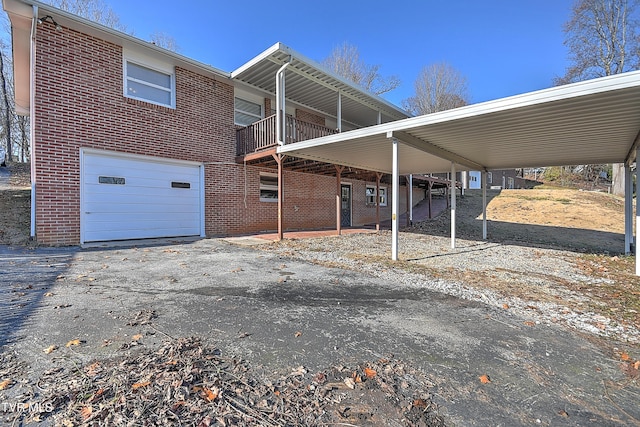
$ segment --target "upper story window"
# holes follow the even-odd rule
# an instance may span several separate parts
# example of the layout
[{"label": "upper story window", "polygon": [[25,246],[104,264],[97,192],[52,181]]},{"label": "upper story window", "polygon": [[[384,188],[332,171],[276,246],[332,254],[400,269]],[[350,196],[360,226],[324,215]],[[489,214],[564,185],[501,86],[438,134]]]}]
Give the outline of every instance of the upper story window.
[{"label": "upper story window", "polygon": [[263,118],[263,109],[261,104],[250,101],[239,97],[235,97],[235,124],[241,126],[247,126]]},{"label": "upper story window", "polygon": [[124,92],[124,96],[171,108],[175,108],[175,76],[173,72],[167,72],[141,65],[132,61],[125,59],[125,66],[124,75],[125,79]]}]

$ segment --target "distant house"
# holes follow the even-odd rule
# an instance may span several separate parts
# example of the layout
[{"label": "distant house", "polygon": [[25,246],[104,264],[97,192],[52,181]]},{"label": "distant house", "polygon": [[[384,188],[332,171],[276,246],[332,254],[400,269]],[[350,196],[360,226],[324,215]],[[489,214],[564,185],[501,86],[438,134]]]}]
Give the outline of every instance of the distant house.
[{"label": "distant house", "polygon": [[[379,223],[391,217],[389,178],[379,173],[276,154],[279,145],[406,118],[406,112],[333,74],[279,42],[230,73],[223,71],[33,0],[4,0],[3,4],[12,24],[16,103],[19,114],[30,115],[33,173],[32,235],[42,244],[65,245],[114,240],[180,236],[222,236],[290,229],[335,228]],[[401,206],[408,200],[407,188],[400,188]],[[413,202],[424,198],[424,192],[417,190]]]}]

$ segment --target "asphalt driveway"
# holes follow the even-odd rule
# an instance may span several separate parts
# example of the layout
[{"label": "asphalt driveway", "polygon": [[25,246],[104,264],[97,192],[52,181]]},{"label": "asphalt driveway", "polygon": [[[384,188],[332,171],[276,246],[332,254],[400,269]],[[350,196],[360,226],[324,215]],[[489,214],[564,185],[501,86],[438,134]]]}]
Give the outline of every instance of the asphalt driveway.
[{"label": "asphalt driveway", "polygon": [[[150,349],[167,339],[194,335],[214,343],[226,353],[241,357],[269,372],[288,372],[302,365],[311,372],[340,364],[346,365],[393,355],[427,374],[433,384],[434,400],[450,425],[544,425],[634,425],[640,420],[638,380],[630,381],[615,358],[592,341],[555,324],[537,324],[503,310],[414,287],[408,288],[354,271],[319,266],[219,239],[207,239],[184,243],[172,242],[144,247],[39,249],[35,250],[0,248],[0,344],[29,364],[31,378],[63,361],[66,353],[86,363],[92,359],[120,355],[131,349],[132,335],[144,335],[136,344]],[[64,344],[78,338],[82,345],[67,348]],[[47,355],[42,350],[54,344],[59,349]],[[490,382],[478,380],[485,374]]]}]

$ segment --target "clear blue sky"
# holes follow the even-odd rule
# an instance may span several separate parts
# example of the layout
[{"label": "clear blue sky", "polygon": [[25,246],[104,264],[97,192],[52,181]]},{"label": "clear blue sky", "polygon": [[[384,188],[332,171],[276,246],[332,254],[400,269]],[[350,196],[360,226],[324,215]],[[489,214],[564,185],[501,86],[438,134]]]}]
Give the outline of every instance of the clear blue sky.
[{"label": "clear blue sky", "polygon": [[352,0],[300,1],[236,1],[194,0],[186,2],[171,0],[105,0],[119,16],[123,24],[139,38],[146,39],[155,31],[161,31],[174,37],[179,47],[179,53],[225,71],[232,71],[277,42],[281,42],[309,58],[320,62],[329,55],[334,47],[345,42],[357,46],[365,63],[381,65],[380,74],[400,76],[401,87],[383,96],[398,106],[403,99],[413,95],[413,84],[421,68],[435,62],[446,61],[461,72],[468,80],[473,103],[514,95],[552,86],[554,77],[562,75],[567,65],[567,52],[563,42],[562,26],[569,18],[573,0],[399,0],[384,2]]}]

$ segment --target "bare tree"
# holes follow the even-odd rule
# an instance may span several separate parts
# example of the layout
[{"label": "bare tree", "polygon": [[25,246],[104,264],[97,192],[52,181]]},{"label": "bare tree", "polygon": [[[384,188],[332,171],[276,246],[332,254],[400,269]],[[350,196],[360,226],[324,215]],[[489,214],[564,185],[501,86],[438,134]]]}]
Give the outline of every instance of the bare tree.
[{"label": "bare tree", "polygon": [[[632,70],[638,69],[640,62],[640,30],[635,15],[638,4],[637,0],[576,0],[573,7],[571,19],[564,25],[565,39],[564,44],[568,47],[570,64],[563,76],[555,79],[555,84],[560,85],[600,77],[612,75]],[[612,193],[620,195],[624,194],[624,164],[615,164],[612,168]],[[603,165],[596,165],[591,168],[602,169]]]},{"label": "bare tree", "polygon": [[110,6],[106,5],[102,0],[44,0],[44,2],[63,10],[109,27],[125,32],[127,31],[126,25],[122,24],[119,17]]},{"label": "bare tree", "polygon": [[158,46],[174,52],[179,52],[180,49],[174,37],[164,32],[160,31],[155,31],[150,37],[152,43]]},{"label": "bare tree", "polygon": [[466,78],[450,65],[446,63],[442,62],[423,67],[414,83],[415,95],[402,101],[402,105],[404,109],[416,115],[428,114],[455,108],[469,104],[469,94]]},{"label": "bare tree", "polygon": [[324,65],[336,74],[360,86],[373,94],[378,95],[388,92],[396,88],[400,85],[400,79],[396,76],[383,77],[379,71],[381,66],[377,65],[369,65],[360,59],[359,51],[357,47],[346,42],[341,45],[334,48],[330,56],[323,61]]},{"label": "bare tree", "polygon": [[638,22],[633,18],[637,5],[636,0],[577,0],[573,7],[571,19],[564,26],[565,39],[564,44],[568,48],[570,65],[563,76],[555,79],[556,84],[565,84],[619,73],[637,69],[639,64],[640,44]]},{"label": "bare tree", "polygon": [[13,161],[13,147],[11,131],[12,129],[12,117],[14,109],[12,106],[10,101],[11,97],[8,90],[7,78],[6,78],[4,46],[0,53],[0,86],[2,99],[3,103],[2,107],[3,111],[3,123],[6,148],[6,160]]}]

